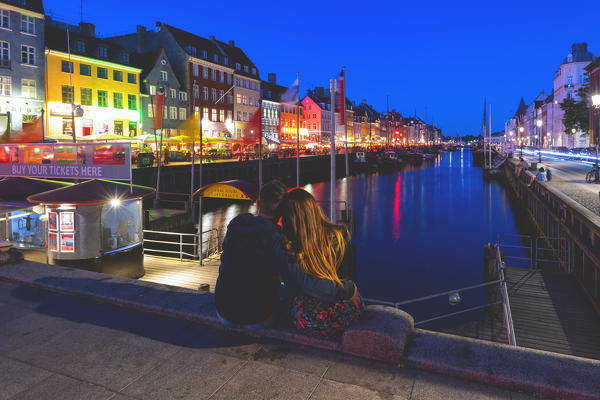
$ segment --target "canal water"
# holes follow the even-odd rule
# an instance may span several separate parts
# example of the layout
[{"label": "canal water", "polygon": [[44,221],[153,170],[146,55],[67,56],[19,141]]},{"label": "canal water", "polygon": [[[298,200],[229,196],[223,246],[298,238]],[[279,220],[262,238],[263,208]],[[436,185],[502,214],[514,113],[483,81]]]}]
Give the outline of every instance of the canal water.
[{"label": "canal water", "polygon": [[[517,219],[507,192],[499,182],[483,180],[481,169],[472,166],[472,155],[469,149],[441,154],[435,159],[418,166],[407,165],[399,172],[380,174],[360,174],[350,178],[351,202],[355,213],[357,232],[354,238],[357,249],[357,284],[363,297],[397,302],[483,283],[483,248],[486,243],[503,242],[518,243],[517,235],[528,233],[522,223],[523,218]],[[418,321],[484,304],[486,295],[483,289],[460,292],[462,300],[458,305],[450,306],[447,296],[424,302],[417,303],[404,307]],[[226,207],[216,208],[204,217],[204,231],[215,226],[223,226],[238,213],[248,211],[249,205],[233,204]],[[473,312],[461,316],[441,320],[423,327],[435,328],[454,326],[475,318],[479,312]],[[305,188],[319,200],[328,201],[330,182],[308,184]],[[336,181],[337,200],[349,201],[346,178]],[[526,250],[518,250],[520,257],[527,257]]]}]

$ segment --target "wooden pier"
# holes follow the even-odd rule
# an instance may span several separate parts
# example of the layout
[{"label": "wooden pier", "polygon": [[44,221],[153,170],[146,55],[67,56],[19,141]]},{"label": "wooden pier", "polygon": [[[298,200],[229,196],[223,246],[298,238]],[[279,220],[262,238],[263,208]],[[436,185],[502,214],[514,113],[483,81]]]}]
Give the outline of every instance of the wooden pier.
[{"label": "wooden pier", "polygon": [[[517,345],[530,348],[600,360],[600,319],[572,276],[565,273],[554,273],[537,269],[505,268],[505,273]],[[483,318],[456,328],[443,330],[448,333],[503,343],[508,343],[503,321],[503,314],[495,310],[486,313]]]},{"label": "wooden pier", "polygon": [[203,266],[200,266],[199,261],[179,261],[179,259],[174,258],[144,255],[144,266],[146,273],[140,280],[187,288],[197,290],[200,284],[210,284],[209,292],[214,292],[216,282],[220,263],[220,255],[214,255],[203,260]]}]

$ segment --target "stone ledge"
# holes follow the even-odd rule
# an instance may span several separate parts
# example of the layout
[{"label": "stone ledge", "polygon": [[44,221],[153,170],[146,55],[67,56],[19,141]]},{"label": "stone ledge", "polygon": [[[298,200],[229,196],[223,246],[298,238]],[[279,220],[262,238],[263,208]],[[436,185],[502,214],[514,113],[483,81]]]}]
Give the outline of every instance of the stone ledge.
[{"label": "stone ledge", "polygon": [[600,399],[600,361],[496,343],[435,332],[416,329],[405,360],[406,364],[412,367],[450,375],[455,377],[501,387],[515,391],[522,391],[559,399]]}]

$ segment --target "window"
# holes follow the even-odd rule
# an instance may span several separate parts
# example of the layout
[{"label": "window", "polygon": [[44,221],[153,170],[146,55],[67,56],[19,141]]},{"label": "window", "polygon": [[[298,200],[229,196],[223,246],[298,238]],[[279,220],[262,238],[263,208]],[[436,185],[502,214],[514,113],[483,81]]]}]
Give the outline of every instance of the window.
[{"label": "window", "polygon": [[240,70],[241,68],[241,64],[239,63],[234,64],[236,65],[236,70]]},{"label": "window", "polygon": [[168,110],[168,108],[165,104],[163,107],[163,111],[162,115],[164,119],[169,119]]},{"label": "window", "polygon": [[22,97],[31,98],[35,98],[36,96],[36,83],[34,80],[28,79],[22,79],[22,83],[21,94]]},{"label": "window", "polygon": [[208,57],[207,52],[206,50],[202,50],[202,57],[203,59],[207,59]]},{"label": "window", "polygon": [[195,84],[193,86],[193,95],[194,99],[198,99],[199,97],[199,86]]},{"label": "window", "polygon": [[80,64],[80,75],[91,76],[91,66],[86,64]]},{"label": "window", "polygon": [[107,48],[102,46],[100,48],[99,46],[97,50],[98,56],[98,57],[103,58],[107,58]]},{"label": "window", "polygon": [[117,81],[122,82],[123,78],[122,71],[114,70],[113,71],[113,80]]},{"label": "window", "polygon": [[113,104],[114,108],[118,109],[122,109],[123,107],[123,95],[124,94],[115,92],[113,95]]},{"label": "window", "polygon": [[241,136],[241,130],[239,127],[237,130],[237,137],[240,138]]},{"label": "window", "polygon": [[5,9],[0,9],[0,27],[8,29],[10,28],[9,23],[9,11]]},{"label": "window", "polygon": [[217,80],[216,75],[217,71],[213,69],[211,71],[211,78],[214,82],[215,81]]},{"label": "window", "polygon": [[228,93],[227,96],[227,103],[229,104],[233,104],[233,95],[230,93]]},{"label": "window", "polygon": [[156,86],[154,85],[149,85],[149,94],[152,95],[156,95]]},{"label": "window", "polygon": [[223,122],[225,121],[225,110],[221,109],[220,112],[220,121]]},{"label": "window", "polygon": [[35,18],[33,17],[28,16],[24,15],[21,15],[21,32],[32,34],[35,34]]},{"label": "window", "polygon": [[247,112],[243,112],[243,121],[246,122],[247,122],[247,118],[248,116]]},{"label": "window", "polygon": [[92,89],[90,88],[80,88],[81,104],[81,105],[86,106],[92,106]]},{"label": "window", "polygon": [[190,45],[186,45],[185,48],[186,50],[191,56],[196,57],[196,53],[197,49],[194,47]]},{"label": "window", "polygon": [[213,108],[212,110],[211,121],[216,122],[217,120],[217,109]]},{"label": "window", "polygon": [[97,95],[98,93],[98,106],[101,107],[108,107],[108,92],[104,90],[98,90]]},{"label": "window", "polygon": [[213,102],[216,102],[217,98],[217,93],[215,88],[212,88],[211,91],[211,98]]},{"label": "window", "polygon": [[242,79],[242,87],[245,88],[247,87],[247,81],[246,79]]},{"label": "window", "polygon": [[230,121],[232,120],[232,112],[233,111],[229,110],[227,112],[227,120]]},{"label": "window", "polygon": [[[123,134],[123,121],[121,120],[115,120],[114,123],[114,134],[121,135]],[[114,208],[116,208],[115,206]]]},{"label": "window", "polygon": [[227,78],[227,84],[230,85],[231,85],[232,81],[232,74],[228,74],[228,73],[226,74]]},{"label": "window", "polygon": [[239,87],[241,86],[241,79],[236,77],[236,86]]},{"label": "window", "polygon": [[84,53],[86,51],[85,42],[81,40],[77,40],[76,43],[76,51],[80,53]]},{"label": "window", "polygon": [[573,85],[573,77],[574,76],[570,75],[568,76],[567,77],[567,84],[569,85]]},{"label": "window", "polygon": [[11,86],[11,77],[7,76],[0,76],[0,95],[10,96],[12,87]]},{"label": "window", "polygon": [[224,92],[223,90],[219,90],[219,98],[221,103],[225,102],[224,101]]},{"label": "window", "polygon": [[249,69],[248,71],[248,66],[246,65],[244,65],[244,72],[248,73]]},{"label": "window", "polygon": [[22,58],[21,62],[24,64],[31,65],[35,65],[35,51],[34,47],[25,45],[21,45],[21,52]]},{"label": "window", "polygon": [[168,80],[168,76],[167,71],[161,70],[160,73],[160,80],[162,81],[166,81]]},{"label": "window", "polygon": [[226,57],[223,57],[223,63],[224,65],[228,65],[229,64],[228,61],[228,57],[224,56]]},{"label": "window", "polygon": [[249,97],[248,103],[249,105],[253,105],[253,97]]},{"label": "window", "polygon": [[107,73],[107,69],[102,67],[97,67],[97,76],[98,78],[107,79],[108,74]]},{"label": "window", "polygon": [[197,117],[195,118],[199,117],[200,110],[199,106],[195,106],[194,109],[194,117]]},{"label": "window", "polygon": [[7,66],[10,59],[10,56],[9,43],[5,41],[0,41],[0,59],[2,62],[2,66]]},{"label": "window", "polygon": [[225,75],[224,77],[225,73],[223,71],[219,71],[220,79],[219,79],[221,83],[224,83],[225,81]]},{"label": "window", "polygon": [[186,101],[187,99],[187,92],[183,91],[180,91],[179,94],[179,100],[182,101]]},{"label": "window", "polygon": [[208,79],[209,75],[208,68],[206,67],[202,67],[202,75],[203,79]]},{"label": "window", "polygon": [[257,74],[256,68],[253,67],[252,70],[252,74],[255,75]]},{"label": "window", "polygon": [[177,93],[176,89],[170,88],[172,89],[169,89],[171,99],[172,98],[176,98],[176,93]]},{"label": "window", "polygon": [[128,73],[128,77],[127,79],[128,83],[135,84],[137,83],[137,79],[136,75],[132,73]]},{"label": "window", "polygon": [[147,116],[151,118],[155,117],[154,116],[154,105],[152,103],[148,103],[147,108]]},{"label": "window", "polygon": [[133,94],[128,94],[128,109],[131,110],[137,110],[137,96]]},{"label": "window", "polygon": [[202,90],[202,96],[203,100],[208,100],[208,87],[203,87]]},{"label": "window", "polygon": [[61,71],[63,72],[72,73],[73,71],[73,64],[74,63],[63,60],[61,62]]},{"label": "window", "polygon": [[[120,248],[130,246],[137,243],[141,243],[143,239],[143,232],[135,228],[141,225],[141,215],[139,212],[139,204],[137,199],[129,201],[123,201],[117,208],[109,204],[101,206],[101,215],[99,220],[102,225],[100,230],[101,234],[100,246],[103,252],[106,252]],[[120,122],[118,128],[115,120],[115,133],[122,133],[123,127],[123,121],[117,121]],[[115,233],[118,233],[118,240],[115,240]]]},{"label": "window", "polygon": [[216,63],[218,63],[219,59],[218,54],[214,53],[216,54],[213,54],[213,61]]},{"label": "window", "polygon": [[62,85],[62,103],[68,104],[72,104],[73,102],[73,88],[72,86]]},{"label": "window", "polygon": [[241,111],[237,111],[237,113],[236,120],[241,121]]},{"label": "window", "polygon": [[199,76],[199,68],[198,64],[193,64],[192,66],[192,70],[193,76]]},{"label": "window", "polygon": [[186,109],[184,108],[179,108],[179,119],[182,120],[186,120]]},{"label": "window", "polygon": [[173,106],[170,106],[169,109],[169,118],[175,120],[177,119],[178,111],[177,107]]},{"label": "window", "polygon": [[247,105],[248,103],[248,97],[246,95],[242,95],[242,103],[243,105]]},{"label": "window", "polygon": [[236,103],[238,104],[242,104],[242,98],[241,94],[236,94]]}]

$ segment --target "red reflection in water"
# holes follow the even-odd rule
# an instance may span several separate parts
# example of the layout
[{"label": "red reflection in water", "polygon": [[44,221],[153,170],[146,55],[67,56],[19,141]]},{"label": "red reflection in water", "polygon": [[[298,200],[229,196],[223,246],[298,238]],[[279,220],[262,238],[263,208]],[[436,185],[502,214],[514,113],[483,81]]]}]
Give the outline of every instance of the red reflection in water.
[{"label": "red reflection in water", "polygon": [[393,214],[393,231],[394,241],[397,242],[400,237],[400,227],[402,218],[401,209],[401,175],[402,174],[398,173],[398,177],[396,182],[395,189],[394,207]]}]

